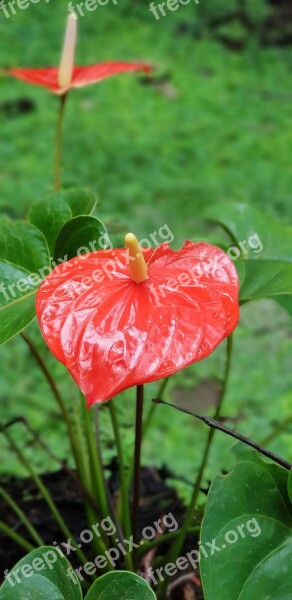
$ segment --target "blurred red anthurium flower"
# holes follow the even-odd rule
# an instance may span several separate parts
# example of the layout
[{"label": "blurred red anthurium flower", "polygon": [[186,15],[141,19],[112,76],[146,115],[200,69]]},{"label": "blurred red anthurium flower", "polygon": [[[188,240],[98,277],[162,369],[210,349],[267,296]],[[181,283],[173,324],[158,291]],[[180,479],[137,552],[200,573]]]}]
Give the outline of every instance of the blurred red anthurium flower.
[{"label": "blurred red anthurium flower", "polygon": [[14,68],[7,71],[9,75],[29,83],[46,87],[52,92],[59,95],[66,95],[71,89],[83,87],[90,84],[96,83],[106,78],[120,73],[138,71],[150,72],[150,66],[142,63],[120,62],[107,62],[84,66],[75,66],[74,62],[77,33],[77,16],[73,13],[69,16],[61,60],[59,67],[37,68]]},{"label": "blurred red anthurium flower", "polygon": [[188,242],[178,251],[174,251],[165,243],[154,249],[141,250],[137,240],[133,234],[127,234],[126,239],[126,249],[102,250],[72,259],[52,272],[41,285],[37,295],[36,310],[42,333],[51,351],[69,370],[87,399],[88,405],[108,400],[126,388],[164,378],[209,355],[223,339],[229,336],[238,323],[238,277],[233,263],[222,250],[209,244]]}]

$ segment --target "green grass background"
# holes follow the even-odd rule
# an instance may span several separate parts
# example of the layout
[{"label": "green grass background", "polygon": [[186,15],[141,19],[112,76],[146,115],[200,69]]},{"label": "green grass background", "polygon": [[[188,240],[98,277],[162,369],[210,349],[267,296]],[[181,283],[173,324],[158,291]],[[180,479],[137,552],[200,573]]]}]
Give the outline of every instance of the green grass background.
[{"label": "green grass background", "polygon": [[[208,21],[239,5],[235,2],[203,1],[198,5],[191,3],[157,21],[152,16],[147,2],[123,0],[116,7],[111,3],[79,19],[77,63],[84,64],[107,60],[144,60],[153,65],[154,85],[144,84],[140,75],[122,75],[72,93],[67,106],[63,152],[63,184],[89,187],[99,194],[98,215],[107,225],[113,240],[119,243],[126,231],[134,230],[138,237],[146,237],[167,222],[175,236],[173,247],[179,247],[186,238],[216,239],[218,232],[202,219],[203,212],[209,205],[224,201],[247,202],[285,223],[290,222],[292,181],[291,150],[292,132],[291,47],[260,47],[257,38],[231,26],[228,31],[234,38],[245,36],[245,50],[233,52],[217,40],[208,26]],[[270,300],[244,306],[236,334],[232,374],[223,413],[231,417],[240,417],[236,427],[243,433],[259,441],[291,412],[291,331],[286,313]],[[54,137],[58,99],[44,90],[2,76],[0,80],[0,209],[10,216],[24,217],[31,202],[52,190]],[[0,349],[1,369],[0,422],[23,414],[58,456],[71,460],[62,422],[48,388],[22,340],[18,336]],[[47,4],[41,0],[7,19],[0,13],[0,67],[58,65],[67,8],[66,1],[54,0]],[[204,426],[185,416],[172,413],[165,407],[157,407],[151,432],[144,443],[143,460],[145,464],[165,464],[177,474],[193,480],[206,434]],[[182,405],[199,407],[201,412],[212,413],[212,396],[207,394],[206,407],[199,402],[202,386],[222,377],[225,350],[223,344],[210,358],[174,376],[165,397],[170,400],[176,399]],[[77,390],[62,368],[47,352],[34,322],[29,330],[61,388],[70,410],[79,402]],[[127,450],[132,451],[134,414],[134,397],[131,389],[116,400]],[[222,468],[230,468],[232,441],[218,432],[206,476],[211,478]],[[15,439],[23,446],[32,463],[40,470],[58,466],[31,442],[19,424],[14,430]],[[35,103],[35,112],[7,117],[2,105],[25,96]],[[24,473],[16,459],[0,439],[1,458],[0,473]],[[114,454],[112,434],[105,407],[101,416],[106,461]],[[288,430],[270,446],[273,450],[292,460],[291,437]],[[259,1],[256,9],[253,2],[246,3],[258,28],[268,8],[264,1]],[[152,384],[146,391],[147,406],[158,388]]]}]

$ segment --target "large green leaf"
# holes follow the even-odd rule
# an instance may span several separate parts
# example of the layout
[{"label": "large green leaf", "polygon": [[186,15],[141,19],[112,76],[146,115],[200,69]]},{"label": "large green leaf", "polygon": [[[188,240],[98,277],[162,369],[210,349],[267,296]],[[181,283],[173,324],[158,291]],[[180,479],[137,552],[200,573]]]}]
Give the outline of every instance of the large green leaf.
[{"label": "large green leaf", "polygon": [[289,498],[292,504],[292,469],[291,469],[289,474],[288,481],[288,492]]},{"label": "large green leaf", "polygon": [[148,585],[145,580],[133,573],[125,571],[115,571],[98,578],[97,580],[90,589],[86,596],[85,600],[152,600],[156,598],[155,594]]},{"label": "large green leaf", "polygon": [[237,462],[231,473],[226,477],[221,476],[216,478],[212,485],[208,496],[205,515],[202,526],[201,543],[206,552],[201,552],[201,572],[205,596],[205,600],[242,600],[277,598],[277,600],[287,600],[292,597],[292,572],[290,567],[289,550],[291,551],[292,512],[287,491],[288,472],[277,465],[264,460],[255,452],[239,443],[235,448]]},{"label": "large green leaf", "polygon": [[286,228],[263,213],[246,204],[224,204],[209,208],[205,214],[208,218],[219,223],[227,231],[234,249],[230,248],[230,257],[236,258],[235,263],[238,270],[241,282],[240,300],[244,302],[248,300],[259,299],[273,296],[288,312],[292,313],[292,260],[292,228]]},{"label": "large green leaf", "polygon": [[48,274],[50,261],[48,248],[44,235],[32,225],[22,222],[14,222],[2,217],[0,223],[0,343],[4,343],[23,329],[35,317],[35,297],[36,291],[44,275]]},{"label": "large green leaf", "polygon": [[65,557],[58,552],[54,547],[44,546],[33,551],[24,557],[11,571],[0,590],[0,600],[41,600],[82,600],[82,594],[80,584],[77,577],[70,577],[72,570],[70,564]]},{"label": "large green leaf", "polygon": [[69,260],[78,254],[78,255],[102,249],[101,243],[107,234],[103,223],[97,218],[90,216],[80,216],[72,219],[65,224],[60,231],[55,244],[54,254],[55,260],[59,260],[62,257],[66,257],[66,260]]},{"label": "large green leaf", "polygon": [[29,213],[29,220],[43,233],[46,238],[51,253],[53,255],[56,239],[61,229],[65,223],[75,217],[82,215],[90,215],[93,211],[97,202],[97,198],[92,192],[76,188],[53,193],[44,199],[33,204]]}]

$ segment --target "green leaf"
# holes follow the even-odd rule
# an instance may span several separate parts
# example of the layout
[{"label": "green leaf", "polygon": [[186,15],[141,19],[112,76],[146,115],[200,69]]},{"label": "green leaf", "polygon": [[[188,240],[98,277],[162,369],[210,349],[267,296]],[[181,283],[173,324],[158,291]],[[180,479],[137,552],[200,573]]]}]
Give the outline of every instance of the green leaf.
[{"label": "green leaf", "polygon": [[78,255],[84,254],[98,250],[103,249],[102,243],[107,241],[107,232],[102,222],[97,218],[90,216],[80,216],[72,219],[65,224],[60,231],[56,241],[54,252],[55,261],[63,257],[68,260]]},{"label": "green leaf", "polygon": [[[1,281],[0,288],[0,344],[2,344],[10,339],[25,328],[35,317],[35,300],[36,292],[35,287],[30,285],[28,279],[29,275],[26,271],[4,261],[0,261],[0,277]],[[21,286],[26,287],[27,291],[22,293],[19,289]]]},{"label": "green leaf", "polygon": [[254,260],[261,259],[280,260],[292,262],[292,252],[291,239],[292,229],[284,227],[279,223],[265,214],[247,204],[225,203],[209,207],[205,213],[207,218],[220,224],[228,233],[231,239],[231,242],[237,246],[241,253],[241,258],[248,258]]},{"label": "green leaf", "polygon": [[283,307],[292,317],[292,296],[290,295],[284,295],[280,296],[276,299],[279,305]]},{"label": "green leaf", "polygon": [[78,578],[68,576],[72,571],[70,564],[65,557],[58,552],[55,547],[43,546],[33,551],[24,557],[11,571],[0,590],[0,600],[25,600],[28,598],[31,600],[82,600],[82,594],[80,584]]},{"label": "green leaf", "polygon": [[[264,460],[254,451],[239,443],[235,448],[237,464],[227,477],[217,477],[210,488],[201,533],[201,543],[207,554],[201,552],[201,573],[206,600],[225,600],[228,591],[228,600],[242,600],[274,598],[278,600],[288,600],[292,593],[292,573],[290,568],[289,549],[291,544],[292,512],[287,492],[288,471],[275,464]],[[213,540],[216,548],[209,548]]]},{"label": "green leaf", "polygon": [[85,600],[152,600],[157,598],[145,580],[133,573],[125,571],[114,571],[99,578],[92,586],[86,596]]},{"label": "green leaf", "polygon": [[50,261],[48,248],[43,234],[30,224],[1,218],[0,223],[0,344],[5,342],[25,328],[35,317],[35,296],[37,288],[40,284],[44,275],[50,271],[49,265]]},{"label": "green leaf", "polygon": [[292,249],[291,240],[292,228],[286,228],[263,213],[246,204],[226,204],[208,208],[206,214],[208,218],[220,224],[228,234],[232,244],[226,253],[235,261],[236,267],[239,273],[241,285],[240,296],[241,302],[269,297],[274,297],[287,311],[292,313],[292,298],[288,295],[292,294]]},{"label": "green leaf", "polygon": [[241,285],[240,292],[240,300],[244,301],[264,298],[281,295],[287,298],[286,294],[292,294],[292,263],[282,261],[270,260],[250,261],[238,261],[240,264],[244,262],[245,272]]},{"label": "green leaf", "polygon": [[54,584],[40,575],[35,575],[25,580],[21,580],[21,584],[14,583],[13,587],[9,585],[3,586],[0,591],[0,600],[67,600]]},{"label": "green leaf", "polygon": [[42,233],[35,227],[28,223],[20,221],[13,221],[5,217],[0,217],[0,258],[25,269],[29,272],[36,272],[44,266],[49,264],[49,258],[48,247],[45,239]]},{"label": "green leaf", "polygon": [[[249,600],[252,598],[262,598],[263,600],[269,598],[274,598],[278,600],[288,600],[291,596],[292,590],[291,571],[292,540],[287,540],[283,546],[278,548],[269,555],[254,569],[244,587],[239,597],[240,600]],[[259,596],[259,589],[261,595]]]},{"label": "green leaf", "polygon": [[82,215],[90,215],[93,211],[97,203],[97,198],[92,192],[78,188],[74,189],[66,190],[58,192],[54,192],[44,199],[33,204],[29,213],[29,219],[44,235],[47,241],[51,254],[53,254],[56,239],[61,229],[65,223],[75,217]]},{"label": "green leaf", "polygon": [[292,468],[289,473],[288,482],[288,492],[289,498],[292,504]]}]

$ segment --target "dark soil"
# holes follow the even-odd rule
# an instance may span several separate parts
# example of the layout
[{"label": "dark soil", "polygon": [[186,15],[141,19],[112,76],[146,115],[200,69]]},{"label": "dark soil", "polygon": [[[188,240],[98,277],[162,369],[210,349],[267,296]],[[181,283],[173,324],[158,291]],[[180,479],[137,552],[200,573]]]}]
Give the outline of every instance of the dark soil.
[{"label": "dark soil", "polygon": [[[185,511],[185,507],[179,498],[175,489],[167,484],[166,479],[170,474],[165,469],[159,472],[153,468],[144,468],[142,472],[140,514],[140,532],[163,516],[171,512],[180,526]],[[45,502],[40,496],[35,484],[31,479],[10,479],[3,482],[3,478],[0,483],[19,505],[48,546],[55,542],[60,543],[65,541]],[[79,544],[81,531],[88,528],[82,497],[82,493],[76,479],[76,474],[65,468],[60,471],[43,475],[42,480],[50,491],[53,498],[66,523]],[[203,596],[198,573],[189,570],[182,573],[184,577],[171,578],[168,600],[202,600]],[[6,569],[11,570],[15,563],[25,555],[25,551],[19,547],[9,538],[0,532],[0,558],[1,570],[0,579],[3,579],[3,574]],[[0,519],[10,526],[14,531],[33,543],[29,538],[26,530],[15,514],[1,498],[0,503]],[[109,479],[109,488],[111,497],[114,504],[118,486],[118,478],[115,462],[111,466],[111,475]],[[183,556],[196,547],[196,540],[191,537],[187,539],[181,554]],[[171,542],[159,545],[156,558],[166,555]],[[94,558],[89,546],[83,547],[89,561]],[[70,555],[69,560],[75,568],[80,566],[74,555]],[[124,563],[117,564],[117,568],[124,568]],[[143,571],[143,560],[140,567]]]},{"label": "dark soil", "polygon": [[36,110],[36,106],[34,102],[29,98],[24,97],[22,98],[16,99],[4,102],[0,104],[0,113],[4,114],[7,118],[12,118],[33,112]]},{"label": "dark soil", "polygon": [[[261,21],[255,19],[250,11],[246,10],[244,6],[236,10],[228,8],[228,3],[226,3],[226,12],[218,16],[206,15],[205,25],[206,31],[211,32],[212,36],[229,50],[235,52],[243,51],[249,44],[251,37],[257,38],[260,47],[269,47],[273,46],[282,47],[290,46],[292,43],[292,5],[291,0],[267,0],[267,10]],[[198,32],[196,25],[188,21],[180,23],[176,30],[176,35],[189,35],[197,39],[202,36],[202,32]]]}]

